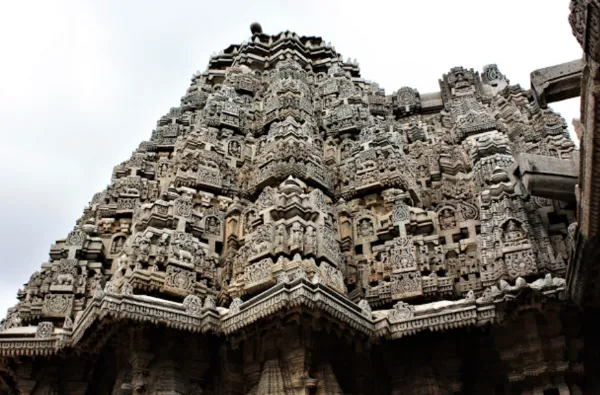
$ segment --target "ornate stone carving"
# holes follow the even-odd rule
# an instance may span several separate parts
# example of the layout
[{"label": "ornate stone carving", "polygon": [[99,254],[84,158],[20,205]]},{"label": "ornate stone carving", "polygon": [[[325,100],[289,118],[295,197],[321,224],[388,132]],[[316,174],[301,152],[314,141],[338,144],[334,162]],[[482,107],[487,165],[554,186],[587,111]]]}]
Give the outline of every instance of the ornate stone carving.
[{"label": "ornate stone carving", "polygon": [[165,287],[174,292],[186,294],[194,291],[194,286],[196,281],[196,277],[194,273],[188,270],[171,266],[167,267],[167,275],[165,281]]},{"label": "ornate stone carving", "polygon": [[229,307],[229,314],[235,314],[239,312],[240,311],[240,307],[242,304],[243,303],[241,299],[237,298],[235,298],[231,303]]},{"label": "ornate stone carving", "polygon": [[[406,86],[388,95],[377,84],[362,80],[356,61],[343,61],[335,50],[317,37],[304,37],[288,32],[270,36],[254,25],[250,42],[235,44],[212,57],[206,71],[195,75],[180,104],[158,120],[155,132],[128,159],[115,167],[109,187],[94,197],[71,233],[51,247],[50,258],[17,294],[19,302],[0,327],[0,364],[0,393],[32,393],[60,389],[70,393],[87,391],[79,384],[102,380],[96,392],[123,393],[339,394],[344,393],[542,393],[531,385],[549,385],[559,380],[581,381],[579,328],[558,328],[557,321],[577,322],[576,315],[564,301],[566,275],[579,243],[574,205],[527,193],[515,167],[517,154],[540,155],[567,162],[578,156],[563,118],[539,103],[530,91],[511,85],[495,64],[484,67],[481,73],[462,67],[453,68],[440,79],[440,92],[422,93]],[[573,1],[571,23],[588,56],[595,50],[597,3]],[[419,333],[500,323],[502,331],[470,332],[478,346],[463,348],[472,339],[459,330],[434,338],[425,333],[396,352],[394,339]],[[28,357],[59,353],[67,358],[58,364],[40,357],[27,373]],[[85,355],[83,363],[67,375],[64,369],[73,354]],[[524,332],[527,336],[514,343],[501,336]],[[105,375],[93,374],[97,358]],[[20,389],[5,391],[5,378]],[[337,340],[350,336],[355,348]],[[539,345],[550,345],[551,352],[539,353]],[[60,383],[45,383],[50,376],[59,378]],[[112,344],[128,345],[111,351]],[[160,347],[150,344],[160,338]]]},{"label": "ornate stone carving", "polygon": [[393,309],[390,315],[390,322],[398,322],[407,320],[414,317],[414,307],[404,302],[399,302],[395,304]]},{"label": "ornate stone carving", "polygon": [[44,300],[44,305],[42,311],[44,314],[50,317],[68,317],[71,313],[74,299],[74,295],[60,294],[47,294]]},{"label": "ornate stone carving", "polygon": [[183,304],[186,312],[192,315],[196,316],[200,316],[203,306],[201,299],[198,296],[194,295],[189,295],[184,299]]},{"label": "ornate stone carving", "polygon": [[368,301],[367,301],[363,299],[358,304],[358,305],[361,309],[362,312],[365,316],[370,318],[372,313],[372,310],[370,306],[369,305]]},{"label": "ornate stone carving", "polygon": [[413,114],[421,110],[421,101],[419,92],[417,90],[407,87],[403,87],[397,91],[394,97],[395,107],[395,111],[398,116],[404,116]]},{"label": "ornate stone carving", "polygon": [[40,322],[37,327],[37,329],[35,335],[36,338],[43,339],[51,337],[53,335],[54,327],[53,323],[51,322]]}]

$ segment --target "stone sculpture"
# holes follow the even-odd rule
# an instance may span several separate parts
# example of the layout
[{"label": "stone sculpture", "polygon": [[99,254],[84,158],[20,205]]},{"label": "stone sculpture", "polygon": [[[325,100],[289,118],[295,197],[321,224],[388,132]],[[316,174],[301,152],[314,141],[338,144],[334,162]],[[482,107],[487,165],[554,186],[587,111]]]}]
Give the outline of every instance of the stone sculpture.
[{"label": "stone sculpture", "polygon": [[[0,333],[0,388],[11,393],[119,394],[377,394],[540,393],[539,388],[561,388],[581,383],[577,321],[560,321],[577,314],[561,301],[568,264],[573,255],[571,229],[577,217],[572,204],[528,194],[515,171],[519,154],[546,156],[568,161],[577,153],[561,116],[538,104],[532,92],[511,84],[495,65],[486,66],[482,73],[456,66],[441,77],[439,93],[423,94],[407,86],[387,96],[378,86],[362,79],[356,62],[342,62],[340,54],[318,37],[301,37],[289,31],[270,36],[253,23],[251,40],[212,56],[206,72],[196,74],[180,105],[161,117],[149,141],[142,142],[131,158],[114,168],[111,186],[94,197],[71,233],[51,247],[49,260],[18,293],[19,303],[10,310]],[[460,330],[431,334],[420,333],[468,327],[492,327],[489,333]],[[68,356],[59,365],[54,354]]]}]

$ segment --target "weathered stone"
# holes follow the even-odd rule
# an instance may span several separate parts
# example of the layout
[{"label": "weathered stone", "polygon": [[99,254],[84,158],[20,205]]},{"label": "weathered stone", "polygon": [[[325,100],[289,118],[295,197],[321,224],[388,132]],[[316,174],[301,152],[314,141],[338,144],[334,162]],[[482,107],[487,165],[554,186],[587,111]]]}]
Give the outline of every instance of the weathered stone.
[{"label": "weathered stone", "polygon": [[[547,70],[534,74],[534,93],[511,84],[495,63],[485,66],[481,72],[457,66],[441,77],[440,92],[420,94],[416,88],[402,87],[389,96],[378,85],[361,79],[357,61],[346,61],[319,37],[301,37],[289,31],[270,36],[254,23],[250,42],[232,45],[210,59],[207,71],[195,75],[180,105],[161,117],[148,142],[143,142],[128,160],[115,167],[109,188],[95,196],[72,232],[52,246],[49,259],[18,293],[19,302],[0,326],[0,390],[13,393],[252,394],[380,394],[523,393],[582,384],[580,316],[565,298],[566,265],[578,253],[574,205],[577,152],[561,116],[544,107],[546,102],[575,94],[574,75]],[[468,331],[467,327],[486,327],[486,331]]]},{"label": "weathered stone", "polygon": [[580,96],[581,89],[581,81],[584,62],[581,60],[575,60],[570,62],[533,71],[531,74],[531,86],[539,104],[544,107],[550,103],[564,100]]},{"label": "weathered stone", "polygon": [[578,182],[579,172],[579,164],[576,157],[572,160],[565,160],[539,155],[521,154],[517,156],[517,171],[527,191],[533,195],[556,200],[575,202],[576,198],[575,193],[575,189]]}]

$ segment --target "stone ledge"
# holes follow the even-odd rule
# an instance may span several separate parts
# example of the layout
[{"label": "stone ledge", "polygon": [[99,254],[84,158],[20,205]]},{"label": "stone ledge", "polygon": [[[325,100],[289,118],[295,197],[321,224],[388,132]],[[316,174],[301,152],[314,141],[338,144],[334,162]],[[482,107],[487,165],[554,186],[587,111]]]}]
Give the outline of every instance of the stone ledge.
[{"label": "stone ledge", "polygon": [[550,103],[556,102],[580,96],[581,90],[581,81],[584,62],[580,59],[553,66],[540,69],[533,71],[530,76],[532,89],[541,107],[545,107]]},{"label": "stone ledge", "polygon": [[[227,336],[284,310],[291,310],[299,307],[326,313],[324,317],[340,322],[374,340],[379,338],[396,339],[425,331],[441,331],[470,326],[480,326],[501,321],[503,316],[502,312],[507,302],[523,299],[523,289],[529,289],[547,298],[561,298],[564,294],[564,280],[547,276],[528,285],[521,277],[513,287],[502,281],[500,287],[492,286],[477,300],[472,292],[464,299],[456,301],[444,301],[412,306],[400,301],[392,310],[371,311],[364,301],[359,306],[320,283],[314,284],[302,277],[290,282],[280,283],[259,295],[230,309],[207,307],[191,310],[182,303],[167,301],[142,295],[127,295],[104,292],[96,296],[76,318],[71,331],[55,327],[47,321],[36,326],[10,328],[0,333],[0,356],[10,357],[19,356],[52,355],[67,347],[74,347],[80,342],[93,323],[110,317],[114,320],[131,320],[164,325],[171,328],[192,332],[221,334]],[[40,327],[48,329],[42,333]]]},{"label": "stone ledge", "polygon": [[305,279],[298,279],[288,283],[282,283],[257,296],[242,304],[237,312],[233,313],[229,311],[221,319],[221,331],[226,335],[230,334],[259,320],[272,315],[286,308],[288,309],[301,306],[311,309],[318,309],[327,313],[332,317],[369,336],[372,335],[373,327],[372,320],[364,316],[358,306],[346,299],[338,295],[333,291],[320,284],[313,284]]},{"label": "stone ledge", "polygon": [[515,171],[519,173],[522,183],[529,194],[536,196],[565,201],[575,201],[575,188],[579,179],[579,165],[577,156],[571,160],[554,158],[540,155],[526,154],[519,154],[516,159],[516,167]]}]

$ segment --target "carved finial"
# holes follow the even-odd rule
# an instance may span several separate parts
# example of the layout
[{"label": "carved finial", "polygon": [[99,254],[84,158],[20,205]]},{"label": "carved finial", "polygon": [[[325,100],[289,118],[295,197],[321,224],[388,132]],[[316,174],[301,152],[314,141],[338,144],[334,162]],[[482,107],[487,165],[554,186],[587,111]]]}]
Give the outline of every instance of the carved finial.
[{"label": "carved finial", "polygon": [[358,306],[360,307],[360,308],[363,315],[369,318],[371,318],[372,310],[367,300],[363,299],[359,302]]},{"label": "carved finial", "polygon": [[474,302],[476,300],[474,291],[472,290],[470,290],[467,294],[465,299],[470,302]]},{"label": "carved finial", "polygon": [[73,329],[74,324],[73,323],[72,319],[70,317],[66,317],[63,324],[63,329]]},{"label": "carved finial", "polygon": [[260,24],[256,22],[254,22],[250,25],[250,29],[253,35],[258,34],[262,34],[263,32],[262,28]]}]

